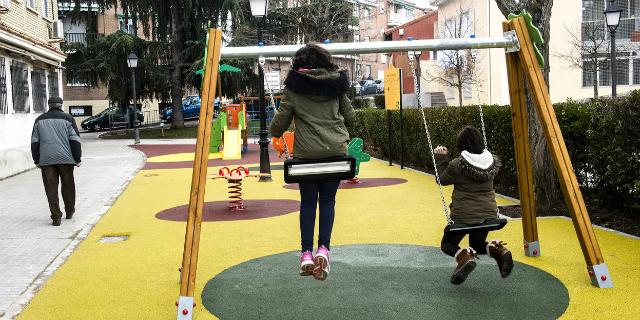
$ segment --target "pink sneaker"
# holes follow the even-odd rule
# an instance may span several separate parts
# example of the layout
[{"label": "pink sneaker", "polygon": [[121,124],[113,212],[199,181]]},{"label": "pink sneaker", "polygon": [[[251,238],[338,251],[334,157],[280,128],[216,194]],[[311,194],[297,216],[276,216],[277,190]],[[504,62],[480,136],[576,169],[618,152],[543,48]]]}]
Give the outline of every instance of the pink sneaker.
[{"label": "pink sneaker", "polygon": [[313,275],[315,279],[322,281],[326,280],[330,271],[329,255],[329,251],[326,247],[322,246],[317,249],[314,259],[315,266],[313,270]]},{"label": "pink sneaker", "polygon": [[312,275],[315,266],[312,254],[310,251],[307,251],[303,252],[300,258],[300,275],[303,276],[307,276]]}]

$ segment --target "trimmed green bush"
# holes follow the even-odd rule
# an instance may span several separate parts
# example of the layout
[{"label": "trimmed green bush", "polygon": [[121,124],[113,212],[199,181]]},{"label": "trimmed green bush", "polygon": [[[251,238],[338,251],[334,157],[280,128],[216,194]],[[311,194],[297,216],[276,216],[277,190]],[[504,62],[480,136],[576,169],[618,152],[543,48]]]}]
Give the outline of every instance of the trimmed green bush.
[{"label": "trimmed green bush", "polygon": [[385,109],[385,95],[383,94],[378,94],[380,95],[375,95],[374,98],[375,107],[379,109]]},{"label": "trimmed green bush", "polygon": [[354,109],[361,109],[370,108],[371,104],[371,100],[367,98],[356,98],[351,101]]},{"label": "trimmed green bush", "polygon": [[[581,103],[571,100],[555,105],[556,113],[576,174],[586,196],[591,200],[598,199],[604,207],[628,214],[640,214],[640,92],[634,92],[627,98],[591,100]],[[488,148],[502,159],[503,167],[494,181],[498,192],[517,197],[517,183],[510,108],[506,106],[483,106],[486,127]],[[357,110],[357,120],[351,134],[364,140],[367,152],[376,157],[388,160],[390,155],[395,162],[400,161],[399,111],[391,111],[392,143],[388,142],[387,111],[376,109]],[[467,124],[481,128],[478,106],[433,108],[424,109],[434,146],[443,145],[448,147],[453,158],[459,155],[455,142],[458,131]],[[433,173],[431,156],[420,112],[416,109],[405,109],[403,113],[404,121],[405,165]]]}]

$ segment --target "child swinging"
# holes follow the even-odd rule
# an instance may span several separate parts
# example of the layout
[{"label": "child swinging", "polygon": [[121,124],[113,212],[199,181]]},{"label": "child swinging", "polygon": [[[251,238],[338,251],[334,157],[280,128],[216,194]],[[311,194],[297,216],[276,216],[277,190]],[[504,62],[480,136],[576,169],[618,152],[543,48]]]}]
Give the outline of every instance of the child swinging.
[{"label": "child swinging", "polygon": [[[434,150],[440,180],[442,185],[454,185],[451,206],[451,219],[455,222],[460,222],[471,225],[476,225],[496,217],[497,207],[493,185],[493,180],[499,169],[500,165],[499,159],[486,150],[481,131],[468,125],[460,131],[457,137],[457,146],[462,154],[449,162],[448,149],[442,146],[437,146]],[[483,230],[472,230],[468,232],[470,247],[460,249],[459,245],[466,233],[450,233],[446,227],[441,243],[441,251],[455,258],[457,265],[450,281],[456,285],[463,283],[476,266],[477,254],[487,254],[496,260],[502,278],[508,277],[513,269],[512,255],[503,242],[499,240],[486,241],[489,231]]]}]

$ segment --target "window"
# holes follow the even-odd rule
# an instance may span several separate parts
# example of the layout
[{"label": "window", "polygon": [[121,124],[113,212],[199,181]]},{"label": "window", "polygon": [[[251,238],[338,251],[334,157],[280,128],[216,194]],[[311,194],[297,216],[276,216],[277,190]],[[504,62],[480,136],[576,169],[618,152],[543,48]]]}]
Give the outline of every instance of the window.
[{"label": "window", "polygon": [[42,0],[42,8],[41,13],[43,17],[48,18],[49,18],[49,0]]},{"label": "window", "polygon": [[372,66],[370,65],[366,65],[365,74],[365,75],[367,79],[372,78]]},{"label": "window", "polygon": [[367,21],[369,20],[370,13],[370,9],[369,8],[365,8],[363,12],[364,20]]},{"label": "window", "polygon": [[6,60],[4,57],[0,57],[0,114],[8,114],[9,111],[7,99],[7,89],[6,66]]},{"label": "window", "polygon": [[26,6],[30,8],[35,9],[35,0],[25,0],[25,2]]},{"label": "window", "polygon": [[46,110],[47,100],[46,88],[45,71],[44,69],[34,67],[31,73],[31,81],[33,100],[33,108],[35,112],[43,112]]},{"label": "window", "polygon": [[30,113],[29,94],[28,71],[28,66],[24,63],[14,60],[13,60],[11,64],[11,77],[12,89],[14,112],[19,113]]},{"label": "window", "polygon": [[610,86],[611,84],[611,73],[610,71],[611,67],[609,61],[605,61],[601,66],[599,72],[599,85],[602,86]]},{"label": "window", "polygon": [[582,71],[583,75],[582,76],[583,80],[582,83],[583,87],[593,86],[594,74],[594,63],[591,61],[583,61]]},{"label": "window", "polygon": [[365,37],[364,41],[367,42],[371,41],[370,40],[370,37],[369,36],[365,36]]},{"label": "window", "polygon": [[132,19],[128,19],[125,23],[124,16],[120,15],[118,15],[119,27],[120,30],[127,33],[134,35],[136,35],[136,29],[135,27]]},{"label": "window", "polygon": [[60,96],[59,90],[58,79],[58,75],[59,75],[57,71],[49,71],[48,78],[49,93],[49,97]]},{"label": "window", "polygon": [[640,59],[633,59],[633,84],[636,85],[640,84]]}]

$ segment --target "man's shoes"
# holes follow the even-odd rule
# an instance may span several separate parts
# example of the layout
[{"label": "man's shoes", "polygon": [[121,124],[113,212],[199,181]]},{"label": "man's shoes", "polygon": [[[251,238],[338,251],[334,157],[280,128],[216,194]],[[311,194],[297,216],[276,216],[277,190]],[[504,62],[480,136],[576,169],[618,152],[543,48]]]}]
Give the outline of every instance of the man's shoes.
[{"label": "man's shoes", "polygon": [[492,240],[487,246],[487,252],[490,256],[496,260],[502,278],[505,278],[509,276],[514,266],[512,258],[512,253],[505,247],[505,243],[499,240]]},{"label": "man's shoes", "polygon": [[53,218],[52,221],[53,219],[52,224],[54,226],[60,226],[61,224],[61,218]]},{"label": "man's shoes", "polygon": [[471,248],[465,248],[463,249],[459,249],[455,256],[457,266],[454,272],[451,277],[450,282],[455,285],[459,285],[463,283],[471,272],[475,269],[477,256],[476,252]]}]

